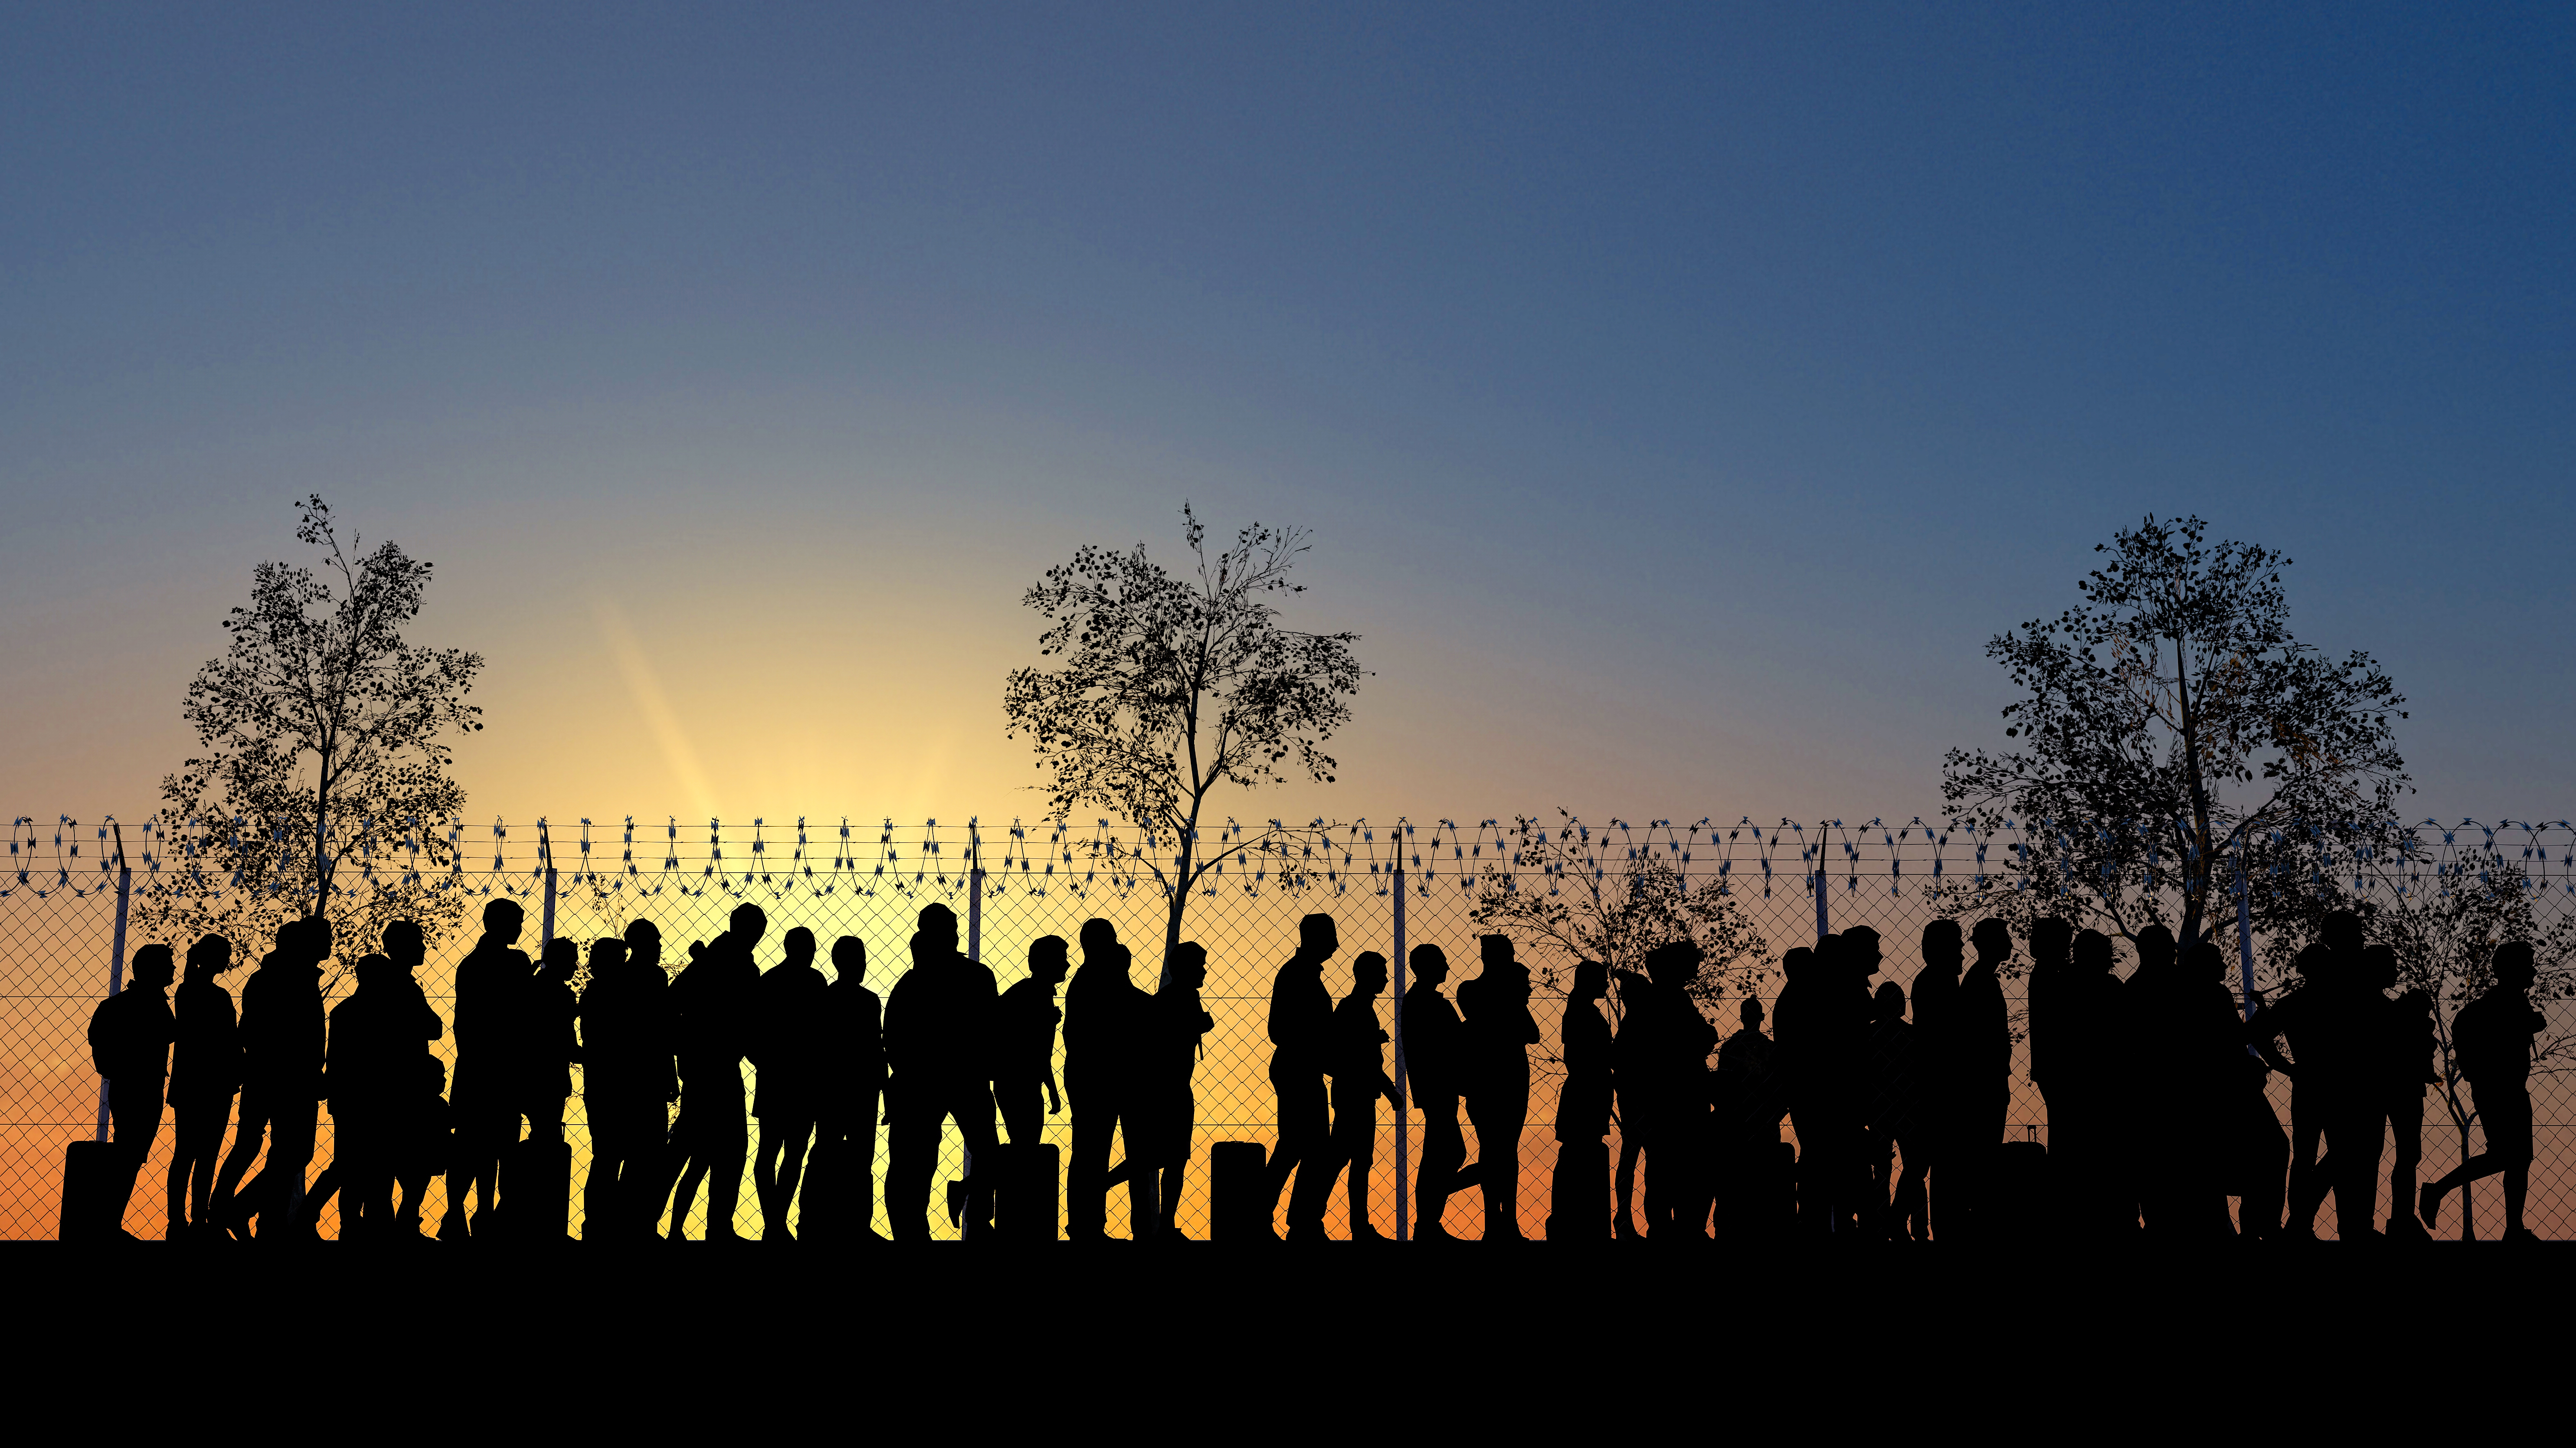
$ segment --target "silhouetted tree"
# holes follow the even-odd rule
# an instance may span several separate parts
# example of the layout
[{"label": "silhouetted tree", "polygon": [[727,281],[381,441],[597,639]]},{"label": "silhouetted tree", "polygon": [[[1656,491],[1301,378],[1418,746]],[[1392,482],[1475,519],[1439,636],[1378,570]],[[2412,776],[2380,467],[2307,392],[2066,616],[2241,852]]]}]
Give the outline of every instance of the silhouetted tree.
[{"label": "silhouetted tree", "polygon": [[[1987,644],[2026,696],[2004,709],[2008,750],[1950,750],[1944,759],[1944,795],[1953,824],[1992,833],[2018,821],[2030,847],[1976,884],[1945,885],[1948,913],[2000,913],[2025,932],[2033,915],[2056,913],[2128,938],[2149,923],[2167,923],[2187,946],[2231,897],[2234,847],[2242,841],[2250,874],[2272,878],[2317,878],[2321,854],[2404,848],[2391,816],[2410,783],[2392,737],[2405,700],[2386,673],[2363,651],[2335,661],[2291,636],[2281,553],[2244,542],[2206,543],[2203,519],[2149,519],[2096,549],[2112,557],[2077,585],[2085,600],[2052,620],[2035,620]],[[2283,889],[2256,894],[2257,929],[2311,927],[2324,908],[2317,892]]]},{"label": "silhouetted tree", "polygon": [[[449,864],[453,846],[435,827],[461,810],[465,792],[451,775],[450,735],[481,729],[480,709],[463,701],[484,661],[477,653],[412,646],[401,632],[421,611],[433,568],[388,540],[362,554],[363,538],[340,543],[327,506],[317,494],[302,501],[297,538],[325,553],[321,569],[264,561],[254,571],[252,601],[227,615],[228,652],[204,665],[189,687],[183,712],[204,752],[162,783],[162,797],[175,824],[201,823],[184,838],[184,853],[145,896],[144,918],[160,931],[217,931],[239,939],[263,938],[289,916],[328,914],[340,938],[372,940],[395,918],[452,924],[464,909],[461,894],[430,889],[420,866]],[[334,884],[354,858],[371,878],[378,860],[404,867],[353,891]]]},{"label": "silhouetted tree", "polygon": [[1253,525],[1240,531],[1233,547],[1207,555],[1204,527],[1184,504],[1185,538],[1198,563],[1193,576],[1176,576],[1148,559],[1143,543],[1126,552],[1087,545],[1026,592],[1022,603],[1052,620],[1040,639],[1041,656],[1061,660],[1060,667],[1015,669],[1003,695],[1009,735],[1031,740],[1058,818],[1085,804],[1112,810],[1142,827],[1171,851],[1167,866],[1151,837],[1140,857],[1163,887],[1169,902],[1165,954],[1179,943],[1188,898],[1203,878],[1232,856],[1268,841],[1199,844],[1206,799],[1220,784],[1284,783],[1291,773],[1330,783],[1337,763],[1320,748],[1352,715],[1348,700],[1366,675],[1351,652],[1358,634],[1312,634],[1283,627],[1273,598],[1304,591],[1288,574],[1308,545],[1306,530]]}]

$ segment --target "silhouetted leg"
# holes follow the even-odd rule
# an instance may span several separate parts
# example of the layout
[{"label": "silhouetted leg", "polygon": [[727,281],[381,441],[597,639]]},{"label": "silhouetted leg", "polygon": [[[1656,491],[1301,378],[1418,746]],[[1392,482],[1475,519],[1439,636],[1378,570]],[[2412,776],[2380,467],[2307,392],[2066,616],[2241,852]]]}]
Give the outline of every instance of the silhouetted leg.
[{"label": "silhouetted leg", "polygon": [[1891,1196],[1889,1211],[1891,1224],[1888,1236],[1919,1241],[1929,1239],[1929,1229],[1925,1189],[1926,1167],[1920,1142],[1920,1132],[1903,1136],[1895,1143],[1900,1159],[1900,1168]]},{"label": "silhouetted leg", "polygon": [[1355,1241],[1382,1240],[1384,1236],[1375,1229],[1369,1212],[1370,1174],[1373,1169],[1376,1127],[1374,1094],[1355,1101],[1336,1102],[1333,1154],[1346,1168],[1345,1188],[1349,1238]]},{"label": "silhouetted leg", "polygon": [[1127,1179],[1130,1201],[1131,1240],[1151,1240],[1162,1217],[1157,1162],[1162,1158],[1169,1122],[1160,1118],[1148,1092],[1132,1089],[1121,1102],[1118,1118],[1132,1169]]},{"label": "silhouetted leg", "polygon": [[[790,1238],[787,1220],[795,1203],[813,1127],[811,1119],[800,1119],[788,1124],[774,1180],[775,1213],[765,1216],[765,1222],[774,1223],[769,1234],[781,1238]],[[770,1122],[763,1120],[764,1152],[771,1130]]]},{"label": "silhouetted leg", "polygon": [[1545,1228],[1547,1240],[1609,1241],[1610,1223],[1605,1195],[1610,1169],[1607,1143],[1601,1138],[1559,1140],[1551,1181],[1551,1209]]},{"label": "silhouetted leg", "polygon": [[876,1213],[876,1149],[879,1119],[880,1091],[872,1087],[859,1091],[844,1141],[845,1189],[850,1195],[848,1208],[851,1234],[859,1241],[878,1241],[874,1228]]},{"label": "silhouetted leg", "polygon": [[2330,1183],[2336,1204],[2338,1237],[2345,1241],[2361,1240],[2376,1235],[2375,1205],[2386,1118],[2367,1097],[2338,1111],[2326,1127],[2326,1138]]},{"label": "silhouetted leg", "polygon": [[2412,1211],[2420,1169],[2425,1092],[2419,1084],[2411,1089],[2394,1092],[2388,1108],[2393,1148],[2390,1176],[2391,1217],[2387,1226],[2393,1235],[2419,1236],[2422,1230]]},{"label": "silhouetted leg", "polygon": [[1643,1151],[1643,1138],[1632,1108],[1630,1120],[1625,1123],[1613,1185],[1613,1236],[1617,1239],[1630,1239],[1638,1236],[1633,1206],[1638,1169]]},{"label": "silhouetted leg", "polygon": [[1291,1240],[1320,1240],[1324,1234],[1323,1222],[1329,1203],[1331,1189],[1347,1159],[1348,1145],[1340,1129],[1328,1129],[1323,1144],[1302,1154],[1287,1216]]},{"label": "silhouetted leg", "polygon": [[262,1175],[269,1178],[270,1201],[261,1202],[261,1235],[282,1241],[311,1236],[313,1223],[305,1209],[307,1174],[315,1153],[319,1108],[317,1101],[302,1098],[282,1103],[271,1126],[270,1164]]},{"label": "silhouetted leg", "polygon": [[723,1079],[715,1080],[711,1105],[714,1109],[704,1125],[705,1134],[695,1150],[700,1153],[707,1176],[708,1206],[707,1240],[737,1240],[739,1235],[736,1220],[749,1137],[743,1090],[737,1070],[727,1093]]},{"label": "silhouetted leg", "polygon": [[2287,1190],[2289,1212],[2288,1235],[2296,1240],[2314,1237],[2314,1216],[2327,1193],[2327,1186],[2316,1169],[2322,1114],[2316,1088],[2302,1089],[2294,1080],[2292,1092],[2291,1121],[2292,1151]]},{"label": "silhouetted leg", "polygon": [[1455,1096],[1417,1097],[1424,1119],[1425,1129],[1419,1171],[1414,1185],[1416,1230],[1418,1238],[1437,1240],[1449,1237],[1442,1220],[1454,1190],[1456,1174],[1465,1162],[1466,1148],[1458,1117],[1458,1102]]},{"label": "silhouetted leg", "polygon": [[168,1212],[173,1232],[184,1233],[191,1224],[201,1227],[208,1225],[208,1208],[222,1145],[227,1111],[211,1102],[194,1102],[174,1108],[174,1152],[168,1188]]},{"label": "silhouetted leg", "polygon": [[1478,1136],[1478,1186],[1484,1201],[1484,1240],[1520,1240],[1523,1236],[1517,1219],[1521,1162],[1519,1144],[1526,1125],[1526,1100],[1498,1102],[1487,1114],[1477,1114],[1471,1101],[1470,1115]]},{"label": "silhouetted leg", "polygon": [[594,1094],[585,1102],[590,1114],[591,1161],[582,1189],[583,1220],[581,1234],[585,1243],[622,1239],[619,1207],[621,1175],[631,1175],[633,1143],[625,1117],[630,1113],[629,1105]]},{"label": "silhouetted leg", "polygon": [[1330,1125],[1328,1092],[1321,1075],[1283,1078],[1275,1069],[1271,1077],[1278,1102],[1278,1143],[1269,1161],[1265,1188],[1272,1207],[1265,1217],[1275,1216],[1278,1198],[1292,1171],[1299,1171],[1303,1161],[1310,1156],[1321,1159],[1329,1152]]},{"label": "silhouetted leg", "polygon": [[925,1087],[913,1087],[894,1095],[889,1140],[889,1162],[885,1186],[887,1216],[894,1239],[899,1242],[928,1242],[931,1237],[929,1214],[932,1181],[937,1167],[941,1123],[946,1109]]},{"label": "silhouetted leg", "polygon": [[271,1108],[266,1091],[246,1086],[239,1099],[239,1121],[232,1150],[226,1158],[217,1177],[209,1207],[219,1224],[237,1231],[252,1213],[248,1199],[237,1200],[242,1179],[262,1150]]},{"label": "silhouetted leg", "polygon": [[[970,1238],[988,1238],[993,1220],[993,1175],[981,1168],[998,1161],[994,1103],[988,1085],[976,1082],[962,1084],[951,1093],[949,1111],[955,1118],[966,1150],[973,1164],[965,1180],[966,1194],[963,1234]],[[1151,1182],[1142,1187],[1145,1194],[1151,1195]],[[1150,1224],[1150,1210],[1145,1220]]]},{"label": "silhouetted leg", "polygon": [[1067,1085],[1072,1122],[1072,1149],[1067,1169],[1066,1236],[1074,1240],[1096,1240],[1105,1236],[1106,1208],[1112,1147],[1116,1124],[1116,1102],[1112,1084],[1107,1079],[1084,1079],[1077,1087],[1069,1078]]}]

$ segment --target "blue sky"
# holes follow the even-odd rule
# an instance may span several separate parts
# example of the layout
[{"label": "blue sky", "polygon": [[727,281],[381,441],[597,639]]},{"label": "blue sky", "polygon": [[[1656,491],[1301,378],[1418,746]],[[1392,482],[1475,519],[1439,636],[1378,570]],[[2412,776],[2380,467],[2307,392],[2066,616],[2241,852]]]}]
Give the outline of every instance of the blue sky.
[{"label": "blue sky", "polygon": [[2371,649],[2415,700],[2403,744],[2432,814],[2560,815],[2572,804],[2565,632],[2576,387],[2576,15],[2561,7],[690,8],[16,8],[0,21],[1,691],[16,700],[0,777],[9,813],[141,808],[186,743],[177,699],[256,560],[292,550],[290,499],[309,491],[442,566],[425,638],[483,649],[494,728],[467,756],[478,805],[504,810],[1019,809],[1023,761],[1000,737],[999,674],[1034,652],[1016,592],[1080,541],[1177,543],[1177,507],[1315,528],[1303,619],[1362,632],[1371,681],[1337,787],[1244,803],[1259,813],[1930,814],[1944,746],[1995,740],[2007,682],[1980,654],[1989,633],[2068,604],[2094,544],[2142,513],[2191,513],[2290,552],[2296,627],[2328,650]]}]

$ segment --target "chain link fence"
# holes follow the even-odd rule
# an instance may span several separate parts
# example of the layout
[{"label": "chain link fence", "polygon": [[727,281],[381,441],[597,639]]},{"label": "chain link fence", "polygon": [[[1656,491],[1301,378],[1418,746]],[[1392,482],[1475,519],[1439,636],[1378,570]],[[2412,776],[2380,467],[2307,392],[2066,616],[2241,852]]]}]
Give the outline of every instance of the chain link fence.
[{"label": "chain link fence", "polygon": [[[1478,934],[1505,929],[1538,982],[1530,1125],[1518,1143],[1470,1142],[1471,1159],[1510,1149],[1522,1160],[1519,1219],[1527,1235],[1542,1234],[1554,1158],[1555,1060],[1572,957],[1507,906],[1515,898],[1616,914],[1647,871],[1732,902],[1741,956],[1701,1001],[1724,1031],[1734,1030],[1737,998],[1775,994],[1779,953],[1830,930],[1869,925],[1884,939],[1884,978],[1910,984],[1923,926],[1946,915],[1971,925],[1995,895],[2025,886],[2012,861],[2044,843],[2044,828],[1978,836],[1922,823],[1599,824],[1554,820],[1224,827],[1197,846],[1200,857],[1236,850],[1192,892],[1183,934],[1207,948],[1206,1008],[1215,1021],[1196,1072],[1197,1124],[1177,1221],[1186,1236],[1208,1235],[1210,1144],[1276,1141],[1266,1025],[1273,974],[1294,950],[1301,915],[1333,914],[1342,946],[1323,978],[1338,999],[1359,953],[1440,944],[1462,978],[1473,974]],[[853,824],[836,816],[827,824],[579,822],[517,830],[443,822],[445,868],[425,868],[420,835],[398,860],[353,861],[333,905],[403,894],[449,905],[418,979],[444,1020],[452,1017],[452,978],[487,899],[516,898],[529,914],[525,948],[547,933],[587,943],[645,918],[660,927],[673,973],[748,900],[770,916],[759,963],[775,964],[788,928],[812,929],[825,967],[840,935],[866,943],[868,985],[883,997],[908,965],[905,945],[925,904],[950,906],[974,954],[1005,987],[1025,975],[1029,943],[1103,917],[1135,951],[1138,984],[1153,989],[1166,921],[1170,844],[1117,827]],[[16,820],[0,894],[0,1237],[47,1238],[57,1231],[65,1147],[100,1130],[100,1093],[84,1034],[118,957],[150,941],[137,901],[174,892],[285,910],[279,884],[210,870],[207,837],[239,823],[73,821]],[[2576,914],[2576,832],[2564,822],[2415,827],[2405,865],[2333,884],[2360,893],[2512,889],[2550,948],[2563,950]],[[2536,1153],[2527,1221],[2543,1237],[2569,1236],[2576,1086],[2552,1058],[2533,1078]],[[1368,1210],[1379,1233],[1406,1233],[1422,1126],[1383,1105]],[[172,1138],[166,1118],[128,1207],[126,1229],[159,1238]],[[2427,1102],[2422,1174],[2429,1181],[2481,1147],[2479,1130],[2456,1131],[2435,1090]],[[2008,1138],[2047,1141],[2047,1113],[2017,1044]],[[577,1204],[590,1150],[577,1067],[567,1118]],[[2500,1177],[2469,1190],[2470,1223],[2481,1238],[2502,1230]],[[1458,1237],[1479,1236],[1483,1212],[1473,1187],[1451,1199],[1443,1225]],[[374,946],[345,939],[325,975],[333,1005],[355,984],[341,966]],[[2576,1001],[2542,1000],[2552,1040],[2576,1037]],[[735,1229],[758,1236],[760,1210],[746,1170]],[[1044,1138],[1070,1159],[1070,1117],[1047,1117]],[[963,1148],[950,1125],[941,1177],[963,1176]],[[1126,1235],[1129,1193],[1111,1192],[1109,1232]],[[1345,1193],[1334,1191],[1326,1228],[1348,1234]],[[332,1159],[331,1121],[324,1115],[312,1170]],[[237,960],[254,964],[271,940],[237,940]],[[431,1185],[424,1221],[445,1211],[443,1177]],[[2023,979],[2005,983],[2019,1038]],[[1402,976],[1378,1008],[1392,1030]],[[704,1236],[704,1195],[682,1232]],[[2287,1083],[2274,1077],[2275,1105],[2287,1121]],[[324,1236],[337,1231],[336,1201],[320,1221]],[[238,996],[243,968],[223,978]]]}]

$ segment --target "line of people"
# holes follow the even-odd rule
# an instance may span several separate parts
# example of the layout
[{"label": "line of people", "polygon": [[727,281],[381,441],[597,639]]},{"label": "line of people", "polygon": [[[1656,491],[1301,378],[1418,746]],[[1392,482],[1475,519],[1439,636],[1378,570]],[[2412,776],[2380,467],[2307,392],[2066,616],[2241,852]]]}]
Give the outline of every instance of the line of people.
[{"label": "line of people", "polygon": [[[447,1177],[441,1239],[564,1237],[571,1170],[563,1117],[578,1063],[593,1149],[582,1201],[586,1239],[677,1239],[704,1188],[709,1237],[730,1238],[747,1155],[766,1238],[875,1242],[876,1127],[889,1126],[885,1210],[897,1241],[927,1239],[942,1130],[953,1119],[974,1163],[941,1206],[969,1238],[993,1230],[995,1187],[1031,1170],[1047,1116],[1072,1113],[1063,1228],[1076,1241],[1105,1237],[1108,1191],[1125,1182],[1137,1237],[1171,1237],[1195,1125],[1194,1073],[1208,1030],[1205,950],[1182,943],[1149,993],[1108,921],[1083,924],[1079,972],[1060,936],[1038,939],[1012,988],[958,952],[955,915],[939,904],[921,910],[908,969],[883,1001],[864,984],[865,944],[843,935],[824,976],[810,930],[789,929],[770,969],[754,961],[769,921],[748,903],[673,976],[650,921],[590,945],[583,988],[576,943],[550,939],[531,962],[517,905],[495,900],[455,978],[453,1088],[431,1047],[446,1028],[414,977],[427,952],[419,926],[397,921],[355,966],[356,990],[326,1014],[322,977],[334,943],[324,920],[290,921],[234,1002],[218,980],[236,961],[221,935],[195,943],[173,1008],[168,946],[138,951],[132,986],[99,1006],[89,1033],[120,1143],[137,1168],[171,1107],[170,1236],[307,1238],[336,1192],[346,1239],[417,1237],[430,1180]],[[2456,1017],[2453,1041],[2487,1130],[2487,1152],[2436,1183],[2416,1184],[2433,1017],[2421,991],[2391,998],[2396,958],[2342,913],[2298,960],[2299,987],[2245,1018],[2212,942],[2183,951],[2161,926],[2137,933],[2138,970],[2120,979],[2108,938],[2044,918],[2030,932],[2029,1069],[2049,1109],[2051,1147],[2004,1141],[2014,1040],[2001,982],[2017,944],[2002,921],[1927,925],[1910,990],[1886,980],[1878,935],[1858,926],[1788,953],[1772,1019],[1750,998],[1723,1039],[1692,996],[1703,958],[1687,940],[1649,951],[1641,974],[1580,962],[1566,1004],[1545,1236],[1561,1240],[1809,1234],[1931,1238],[1970,1240],[2032,1233],[2303,1236],[2333,1194],[2344,1238],[2369,1235],[2384,1128],[2395,1126],[2392,1235],[2423,1235],[2452,1190],[2502,1172],[2511,1232],[2522,1232],[2529,1163],[2530,946],[2496,947],[2493,990]],[[1413,948],[1393,1075],[1380,1013],[1390,962],[1363,951],[1338,1003],[1322,979],[1340,944],[1332,916],[1311,914],[1276,978],[1267,1016],[1279,1136],[1256,1189],[1265,1225],[1287,1196],[1287,1240],[1318,1240],[1338,1181],[1352,1238],[1377,1239],[1369,1188],[1384,1104],[1424,1114],[1415,1235],[1437,1242],[1453,1196],[1479,1191],[1485,1240],[1517,1240],[1535,1022],[1530,978],[1506,935],[1479,938],[1480,974],[1455,986],[1441,946]],[[333,1119],[334,1160],[308,1183],[320,1110]],[[2264,1095],[2272,1069],[2294,1083],[2287,1133]],[[1461,1107],[1481,1149],[1469,1162]]]}]

